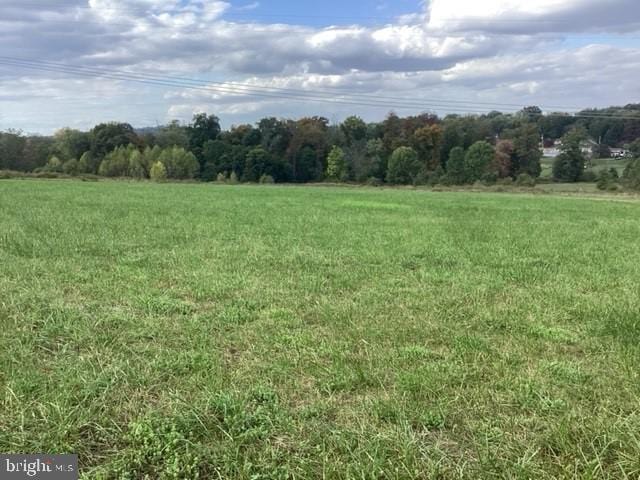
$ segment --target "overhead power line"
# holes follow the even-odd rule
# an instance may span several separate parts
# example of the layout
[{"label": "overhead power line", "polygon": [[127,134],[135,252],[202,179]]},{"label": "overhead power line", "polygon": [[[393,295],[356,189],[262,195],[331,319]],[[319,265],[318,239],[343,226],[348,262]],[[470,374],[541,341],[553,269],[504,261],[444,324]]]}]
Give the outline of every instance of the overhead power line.
[{"label": "overhead power line", "polygon": [[[272,99],[281,99],[310,102],[317,102],[385,108],[391,110],[432,110],[438,108],[452,112],[475,113],[483,111],[500,110],[500,106],[480,107],[476,105],[456,104],[444,102],[427,104],[405,100],[392,102],[388,101],[376,101],[372,98],[363,99],[356,94],[347,94],[337,97],[335,92],[298,91],[298,93],[277,90],[270,87],[259,87],[220,82],[213,86],[208,82],[155,75],[138,74],[114,70],[73,66],[51,62],[28,60],[0,56],[0,64],[13,67],[68,74],[78,76],[133,82],[157,86],[181,88],[202,91],[210,93],[222,93]],[[587,114],[560,114],[564,116],[571,116],[585,118],[640,119],[640,115],[610,115],[595,112]]]},{"label": "overhead power line", "polygon": [[[200,80],[176,76],[141,74],[97,67],[80,67],[62,63],[38,60],[28,60],[15,57],[0,56],[0,60],[11,61],[36,66],[41,65],[49,67],[71,69],[86,73],[127,75],[149,80],[169,81],[209,88],[216,86],[234,89],[235,93],[250,92],[256,92],[273,94],[278,93],[289,95],[318,96],[334,98],[338,95],[345,95],[352,99],[382,103],[386,106],[406,105],[413,108],[452,107],[461,106],[465,107],[465,111],[472,109],[488,111],[500,110],[506,107],[520,109],[522,104],[477,101],[471,100],[458,100],[443,98],[422,98],[418,101],[396,96],[349,92],[339,88],[305,89],[264,85],[252,85],[230,81],[222,82],[210,80]],[[563,110],[579,110],[579,107],[562,105],[546,105],[540,107],[546,110],[558,109]]]},{"label": "overhead power line", "polygon": [[[268,94],[244,91],[220,87],[215,87],[197,86],[173,81],[169,82],[153,77],[147,77],[139,75],[135,76],[131,74],[98,72],[82,67],[68,67],[66,68],[46,66],[16,62],[14,63],[4,61],[6,65],[72,74],[83,76],[100,77],[126,81],[132,81],[161,86],[169,86],[182,88],[202,90],[219,93],[243,94],[249,96],[259,96],[265,98],[282,98],[291,99],[291,96],[273,95]],[[421,109],[433,108],[424,104],[416,105],[404,105],[384,103],[369,103],[349,101],[350,100],[307,97],[297,99],[308,101],[317,101],[337,103],[341,104],[380,107],[392,109],[416,109],[423,108]],[[474,108],[472,107],[465,109],[456,109],[448,107],[451,112],[455,110],[467,113]],[[594,114],[580,116],[587,117],[605,118],[605,115],[593,113]],[[612,118],[625,118],[622,116],[612,116]]]},{"label": "overhead power line", "polygon": [[[373,100],[377,102],[387,100],[395,104],[400,103],[408,103],[412,106],[425,106],[424,102],[428,102],[434,106],[449,106],[458,104],[466,106],[476,105],[481,109],[489,111],[495,110],[497,105],[501,108],[509,107],[516,108],[522,108],[522,104],[477,101],[471,100],[458,100],[442,98],[422,98],[420,103],[405,97],[350,92],[340,88],[325,87],[321,90],[315,89],[305,89],[256,84],[252,85],[244,83],[227,81],[223,82],[211,80],[201,80],[177,76],[141,74],[137,74],[127,71],[108,70],[100,67],[79,67],[57,62],[27,60],[14,57],[0,56],[2,60],[39,64],[56,67],[73,68],[98,72],[134,75],[149,78],[182,82],[202,86],[218,85],[224,87],[230,87],[235,89],[251,91],[256,90],[276,93],[310,95],[310,94],[334,97],[338,95],[347,95],[352,98],[362,99],[368,101]],[[576,110],[580,108],[574,106],[546,105],[545,109],[555,109]]]},{"label": "overhead power line", "polygon": [[[31,62],[11,60],[0,57],[0,64],[15,67],[61,73],[66,73],[79,76],[98,78],[107,78],[115,80],[136,82],[151,85],[173,87],[195,90],[211,93],[225,93],[235,95],[242,95],[272,99],[299,100],[304,101],[387,108],[388,109],[432,109],[434,105],[398,102],[393,103],[382,102],[350,100],[348,96],[344,98],[319,94],[311,92],[305,95],[299,94],[288,94],[263,90],[253,87],[241,88],[237,86],[228,86],[222,85],[210,86],[205,83],[186,82],[153,76],[128,73],[129,72],[105,71],[83,67],[61,66]],[[456,110],[467,113],[469,109],[461,109]],[[482,110],[490,110],[486,108]]]}]

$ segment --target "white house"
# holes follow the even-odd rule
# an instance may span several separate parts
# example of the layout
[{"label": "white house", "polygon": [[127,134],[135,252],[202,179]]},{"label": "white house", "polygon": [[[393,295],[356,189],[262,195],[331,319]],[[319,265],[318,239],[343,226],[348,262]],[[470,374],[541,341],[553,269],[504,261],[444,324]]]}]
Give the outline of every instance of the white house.
[{"label": "white house", "polygon": [[[543,148],[543,157],[554,158],[559,156],[562,151],[562,144],[561,140],[556,140],[552,147]],[[593,156],[593,152],[594,148],[598,146],[597,142],[590,139],[581,142],[581,148],[582,152],[585,156],[589,158]]]},{"label": "white house", "polygon": [[561,152],[558,147],[553,146],[555,147],[543,148],[543,156],[546,157],[554,158],[558,156]]},{"label": "white house", "polygon": [[629,155],[629,153],[627,150],[619,148],[612,148],[610,149],[611,153],[611,157],[614,158],[623,158]]}]

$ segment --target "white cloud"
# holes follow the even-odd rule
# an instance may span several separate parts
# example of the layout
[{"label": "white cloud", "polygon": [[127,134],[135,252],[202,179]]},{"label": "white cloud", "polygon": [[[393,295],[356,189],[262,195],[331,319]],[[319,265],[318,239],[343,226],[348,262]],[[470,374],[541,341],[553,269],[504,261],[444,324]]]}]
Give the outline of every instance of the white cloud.
[{"label": "white cloud", "polygon": [[260,7],[260,2],[256,1],[239,7],[236,7],[235,10],[240,11],[249,11],[254,10]]},{"label": "white cloud", "polygon": [[[640,74],[640,48],[625,44],[607,45],[607,39],[598,35],[640,30],[640,4],[635,0],[529,0],[432,0],[423,9],[380,28],[357,25],[316,28],[302,25],[241,23],[225,20],[225,12],[231,12],[231,4],[223,1],[141,0],[76,0],[36,7],[17,0],[5,0],[0,7],[0,56],[54,61],[77,66],[124,70],[138,73],[236,81],[252,87],[271,86],[311,91],[338,89],[339,95],[365,94],[421,100],[434,98],[491,101],[499,103],[544,104],[559,101],[583,106],[634,102],[640,93],[633,80]],[[385,109],[298,102],[236,94],[229,91],[207,92],[169,87],[161,89],[109,80],[84,80],[81,88],[61,72],[24,70],[0,64],[0,107],[3,111],[3,129],[13,118],[25,120],[30,110],[37,119],[39,96],[46,91],[61,102],[81,101],[108,84],[112,89],[100,92],[102,101],[123,119],[130,111],[131,92],[137,92],[141,102],[155,105],[136,109],[162,121],[174,115],[187,115],[201,108],[232,116],[231,122],[254,120],[258,115],[324,114],[330,117],[348,111],[371,116],[382,116]],[[561,39],[576,33],[595,35],[597,44],[588,46],[576,41],[569,48]],[[80,107],[60,109],[58,125],[75,123]],[[54,122],[41,120],[13,126],[34,130]],[[57,91],[32,88],[41,81]],[[92,117],[107,117],[109,112],[96,112]],[[253,4],[238,7],[249,11]],[[19,104],[8,99],[24,98]]]},{"label": "white cloud", "polygon": [[511,32],[522,33],[590,31],[605,28],[621,31],[636,29],[640,26],[640,9],[637,0],[531,0],[527,1],[515,0],[431,0],[427,8],[428,25],[430,29],[449,31],[461,31],[476,30],[496,32]]}]

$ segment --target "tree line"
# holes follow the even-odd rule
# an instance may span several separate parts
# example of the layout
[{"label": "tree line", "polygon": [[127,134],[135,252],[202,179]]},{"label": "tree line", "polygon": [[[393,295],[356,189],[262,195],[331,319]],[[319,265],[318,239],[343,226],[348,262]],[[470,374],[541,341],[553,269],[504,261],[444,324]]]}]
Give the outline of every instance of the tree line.
[{"label": "tree line", "polygon": [[[515,114],[496,112],[480,115],[451,115],[441,118],[431,114],[403,117],[391,113],[381,122],[368,123],[354,115],[336,126],[323,117],[308,117],[296,120],[265,118],[253,125],[239,125],[223,131],[216,115],[196,114],[188,125],[175,121],[158,128],[136,130],[128,123],[103,123],[85,132],[64,127],[50,137],[25,135],[15,131],[0,132],[0,169],[27,172],[47,172],[155,179],[198,179],[204,181],[281,182],[305,183],[325,180],[398,184],[471,184],[477,182],[515,181],[522,184],[531,184],[541,173],[542,144],[561,139],[562,153],[553,164],[553,177],[560,181],[597,180],[585,177],[585,159],[581,146],[583,139],[598,138],[598,156],[605,155],[608,148],[627,146],[636,158],[640,157],[640,104],[602,110],[587,110],[578,115],[560,114],[544,115],[538,107],[528,107]],[[633,160],[625,172],[626,178],[638,169]],[[612,172],[607,172],[606,184],[619,181]]]}]

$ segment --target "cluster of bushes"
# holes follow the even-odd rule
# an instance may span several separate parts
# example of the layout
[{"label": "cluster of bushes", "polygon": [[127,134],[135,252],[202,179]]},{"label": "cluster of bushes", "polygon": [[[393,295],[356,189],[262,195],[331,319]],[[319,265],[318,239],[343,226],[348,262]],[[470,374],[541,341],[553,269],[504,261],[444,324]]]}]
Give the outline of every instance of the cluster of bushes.
[{"label": "cluster of bushes", "polygon": [[[215,181],[219,183],[234,185],[241,183],[241,181],[238,177],[235,172],[232,171],[231,173],[227,172],[223,172],[218,174]],[[263,184],[275,184],[276,182],[272,175],[262,174],[256,183]]]},{"label": "cluster of bushes", "polygon": [[622,188],[635,191],[640,191],[640,158],[634,158],[628,163],[621,177],[616,168],[603,169],[597,174],[590,172],[589,180],[595,181],[598,189],[606,191],[616,191]]},{"label": "cluster of bushes", "polygon": [[619,186],[619,180],[620,180],[618,171],[614,168],[610,168],[601,171],[596,177],[596,184],[598,189],[603,190],[613,191],[618,190]]},{"label": "cluster of bushes", "polygon": [[[183,148],[175,146],[163,149],[157,146],[152,148],[148,147],[141,151],[135,146],[131,144],[127,146],[121,146],[108,153],[100,163],[97,172],[102,177],[129,177],[137,179],[149,178],[159,181],[169,179],[183,180],[196,178],[199,170],[199,165],[194,155]],[[72,158],[63,162],[56,156],[51,157],[45,166],[38,171],[44,172],[56,172],[74,176],[81,174],[91,173],[91,165],[95,163],[90,152],[85,152],[79,160]]]},{"label": "cluster of bushes", "polygon": [[624,188],[636,191],[640,191],[640,158],[637,158],[630,161],[630,162],[625,169],[622,176],[620,176],[617,169],[613,168],[603,170],[597,175],[596,182],[597,187],[601,190],[614,191]]},{"label": "cluster of bushes", "polygon": [[624,186],[628,188],[633,190],[640,191],[640,155],[631,161],[627,166],[624,171],[622,178],[622,182]]},{"label": "cluster of bushes", "polygon": [[446,170],[440,179],[441,183],[454,185],[471,184],[478,182],[489,185],[498,183],[502,185],[514,184],[528,187],[535,186],[535,180],[541,173],[540,161],[542,154],[537,143],[533,139],[536,132],[528,125],[524,125],[513,140],[504,140],[498,141],[495,147],[486,141],[480,141],[475,143],[466,151],[460,147],[456,147],[451,150],[446,166]]},{"label": "cluster of bushes", "polygon": [[70,175],[60,172],[41,171],[35,172],[26,172],[11,170],[0,170],[0,179],[11,179],[30,178],[53,179],[59,178],[64,179],[80,179],[84,181],[98,181],[100,177],[93,174],[88,174]]}]

